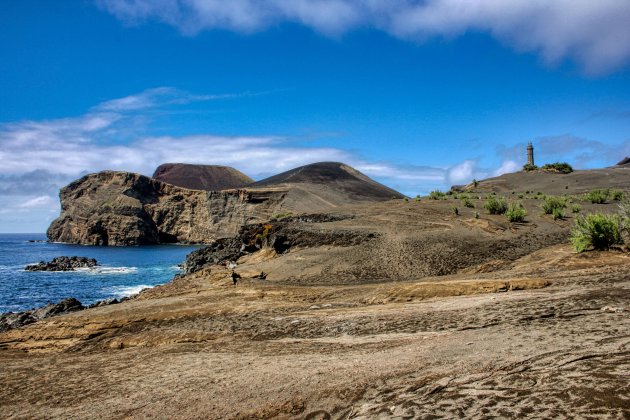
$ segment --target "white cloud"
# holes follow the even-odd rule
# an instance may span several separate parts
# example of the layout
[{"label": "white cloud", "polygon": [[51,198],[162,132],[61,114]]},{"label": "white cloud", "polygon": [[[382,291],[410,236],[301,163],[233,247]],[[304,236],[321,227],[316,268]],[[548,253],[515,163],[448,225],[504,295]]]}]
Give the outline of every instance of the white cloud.
[{"label": "white cloud", "polygon": [[516,162],[512,160],[507,160],[502,162],[501,166],[495,170],[492,174],[494,176],[499,176],[508,173],[512,173],[521,170],[522,165],[520,165]]},{"label": "white cloud", "polygon": [[566,59],[576,62],[586,73],[601,74],[619,68],[628,62],[630,55],[630,2],[625,0],[425,0],[216,0],[96,0],[101,7],[125,22],[135,24],[148,20],[156,20],[175,26],[184,34],[193,35],[203,30],[224,29],[247,33],[259,31],[282,22],[292,22],[304,25],[324,34],[336,36],[360,27],[372,27],[400,38],[417,41],[432,37],[455,37],[470,31],[485,32],[518,51],[538,53],[546,63],[556,64]]},{"label": "white cloud", "polygon": [[49,207],[55,203],[53,197],[46,195],[38,196],[30,199],[18,205],[18,208],[23,209],[39,208],[44,207]]},{"label": "white cloud", "polygon": [[93,107],[84,115],[78,117],[39,121],[25,121],[0,124],[0,194],[16,196],[28,196],[29,201],[18,207],[24,210],[43,203],[43,197],[55,196],[60,188],[81,175],[106,169],[137,172],[150,176],[160,163],[177,162],[226,165],[235,167],[256,179],[262,178],[306,164],[323,161],[340,161],[407,193],[425,192],[436,187],[445,188],[448,181],[447,169],[369,161],[349,152],[335,147],[298,147],[288,138],[273,136],[221,136],[209,134],[182,136],[150,136],[151,109],[162,108],[168,112],[168,106],[218,98],[211,95],[195,95],[170,88],[156,88],[126,97],[107,101]]},{"label": "white cloud", "polygon": [[473,160],[467,160],[463,162],[450,168],[448,172],[448,178],[452,184],[458,184],[467,182],[472,180],[476,167],[476,162]]}]

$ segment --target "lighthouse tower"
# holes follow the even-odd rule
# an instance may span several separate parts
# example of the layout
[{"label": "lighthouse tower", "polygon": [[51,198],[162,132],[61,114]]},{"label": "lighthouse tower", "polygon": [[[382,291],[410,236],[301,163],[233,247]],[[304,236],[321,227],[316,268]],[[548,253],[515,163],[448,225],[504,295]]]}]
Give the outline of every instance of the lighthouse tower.
[{"label": "lighthouse tower", "polygon": [[534,166],[534,149],[532,143],[533,142],[529,142],[527,146],[527,164],[533,166]]}]

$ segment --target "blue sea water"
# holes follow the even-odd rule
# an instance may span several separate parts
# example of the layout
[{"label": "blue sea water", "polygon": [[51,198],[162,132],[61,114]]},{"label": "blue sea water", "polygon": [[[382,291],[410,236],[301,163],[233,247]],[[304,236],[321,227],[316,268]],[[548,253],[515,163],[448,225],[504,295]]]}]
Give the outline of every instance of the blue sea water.
[{"label": "blue sea water", "polygon": [[[187,254],[198,248],[197,246],[164,245],[129,247],[101,247],[48,243],[44,234],[0,234],[0,313],[21,311],[37,307],[69,297],[75,297],[85,305],[108,298],[118,298],[134,294],[145,288],[168,282],[180,271],[178,265],[183,262]],[[95,268],[71,272],[31,272],[23,270],[26,265],[43,261],[49,261],[58,256],[82,256],[96,259],[100,266]]]}]

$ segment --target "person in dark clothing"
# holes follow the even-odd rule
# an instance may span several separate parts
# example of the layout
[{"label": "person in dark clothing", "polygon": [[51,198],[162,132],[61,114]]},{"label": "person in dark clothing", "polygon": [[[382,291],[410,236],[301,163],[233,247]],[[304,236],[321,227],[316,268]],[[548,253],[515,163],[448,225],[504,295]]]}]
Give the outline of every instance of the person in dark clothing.
[{"label": "person in dark clothing", "polygon": [[233,282],[233,286],[237,286],[238,279],[242,277],[232,269],[231,276]]}]

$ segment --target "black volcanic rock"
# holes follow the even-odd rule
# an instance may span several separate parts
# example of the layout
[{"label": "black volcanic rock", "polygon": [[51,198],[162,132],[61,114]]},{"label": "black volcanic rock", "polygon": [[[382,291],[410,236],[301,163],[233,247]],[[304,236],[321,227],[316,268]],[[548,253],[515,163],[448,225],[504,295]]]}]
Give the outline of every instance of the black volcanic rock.
[{"label": "black volcanic rock", "polygon": [[630,157],[625,157],[625,158],[621,160],[621,161],[617,163],[617,166],[621,166],[628,165],[630,164]]},{"label": "black volcanic rock", "polygon": [[28,265],[25,268],[26,271],[73,271],[77,268],[90,268],[98,265],[96,260],[92,258],[74,256],[72,257],[61,256],[55,258],[49,262],[42,261],[36,264]]},{"label": "black volcanic rock", "polygon": [[159,181],[185,188],[197,190],[216,191],[241,188],[255,181],[241,172],[233,168],[225,166],[209,165],[202,165],[178,163],[166,163],[159,166],[153,174],[153,178]]},{"label": "black volcanic rock", "polygon": [[8,313],[0,314],[0,333],[14,328],[18,328],[46,318],[78,311],[85,309],[81,302],[74,298],[66,298],[55,304],[49,304],[39,308],[17,313]]}]

